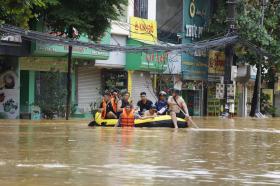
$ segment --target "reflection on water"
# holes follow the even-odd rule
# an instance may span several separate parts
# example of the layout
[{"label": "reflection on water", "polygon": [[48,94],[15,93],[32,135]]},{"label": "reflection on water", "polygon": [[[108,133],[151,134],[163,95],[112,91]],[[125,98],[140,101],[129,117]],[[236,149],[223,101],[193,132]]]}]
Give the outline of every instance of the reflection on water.
[{"label": "reflection on water", "polygon": [[27,121],[20,122],[14,121],[0,122],[0,185],[11,186],[24,186],[67,185],[83,186],[88,185],[182,185],[280,185],[280,160],[279,156],[280,148],[280,120],[256,120],[246,119],[224,120],[216,118],[195,118],[196,122],[201,128],[181,129],[177,130],[171,129],[138,129],[88,128],[85,122],[42,122],[38,123]]}]

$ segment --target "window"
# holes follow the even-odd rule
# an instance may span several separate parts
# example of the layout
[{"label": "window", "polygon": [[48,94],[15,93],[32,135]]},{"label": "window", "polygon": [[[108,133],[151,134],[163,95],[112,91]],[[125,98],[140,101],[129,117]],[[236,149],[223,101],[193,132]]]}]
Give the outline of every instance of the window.
[{"label": "window", "polygon": [[147,19],[148,17],[148,0],[134,0],[134,16],[137,17],[143,18]]}]

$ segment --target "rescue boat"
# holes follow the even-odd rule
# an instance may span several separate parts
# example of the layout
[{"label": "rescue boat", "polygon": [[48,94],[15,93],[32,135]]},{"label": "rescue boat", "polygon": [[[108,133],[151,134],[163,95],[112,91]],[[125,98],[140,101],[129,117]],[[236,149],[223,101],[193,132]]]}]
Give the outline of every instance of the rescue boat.
[{"label": "rescue boat", "polygon": [[[158,116],[153,119],[135,119],[135,127],[159,127],[174,128],[174,126],[170,116],[168,115],[164,115],[162,116]],[[94,121],[90,122],[89,125],[90,126],[99,126],[110,127],[114,127],[118,121],[118,119],[102,119],[100,113],[97,113],[96,112]],[[177,117],[178,123],[178,127],[181,128],[187,128],[188,126],[188,125],[184,119],[178,118]]]}]

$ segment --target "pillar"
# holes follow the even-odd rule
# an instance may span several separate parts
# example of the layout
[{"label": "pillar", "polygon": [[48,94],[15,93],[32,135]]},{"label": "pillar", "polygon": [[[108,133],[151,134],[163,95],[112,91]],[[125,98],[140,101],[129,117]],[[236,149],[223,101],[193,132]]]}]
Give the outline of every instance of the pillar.
[{"label": "pillar", "polygon": [[28,86],[29,84],[28,93],[29,91],[28,98],[28,103],[29,105],[34,104],[35,100],[35,71],[29,71],[29,81]]},{"label": "pillar", "polygon": [[130,94],[131,96],[132,94],[132,81],[133,71],[128,71],[128,85],[127,89]]}]

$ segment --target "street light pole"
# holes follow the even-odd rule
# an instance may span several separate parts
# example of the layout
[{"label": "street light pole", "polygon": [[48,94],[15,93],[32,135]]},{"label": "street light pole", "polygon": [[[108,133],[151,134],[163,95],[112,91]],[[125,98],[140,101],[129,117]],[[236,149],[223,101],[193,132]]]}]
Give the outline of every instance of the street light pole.
[{"label": "street light pole", "polygon": [[[227,85],[232,83],[231,78],[231,72],[233,61],[234,50],[234,46],[232,44],[228,44],[225,48],[225,61],[224,72],[225,70],[224,77],[224,98],[225,102],[224,107],[224,112],[225,116],[228,116],[229,114],[229,107],[227,91]],[[232,34],[234,32],[235,28],[235,23],[236,5],[236,0],[229,0],[227,1],[228,7],[228,15],[227,19],[228,25],[228,35]]]}]

